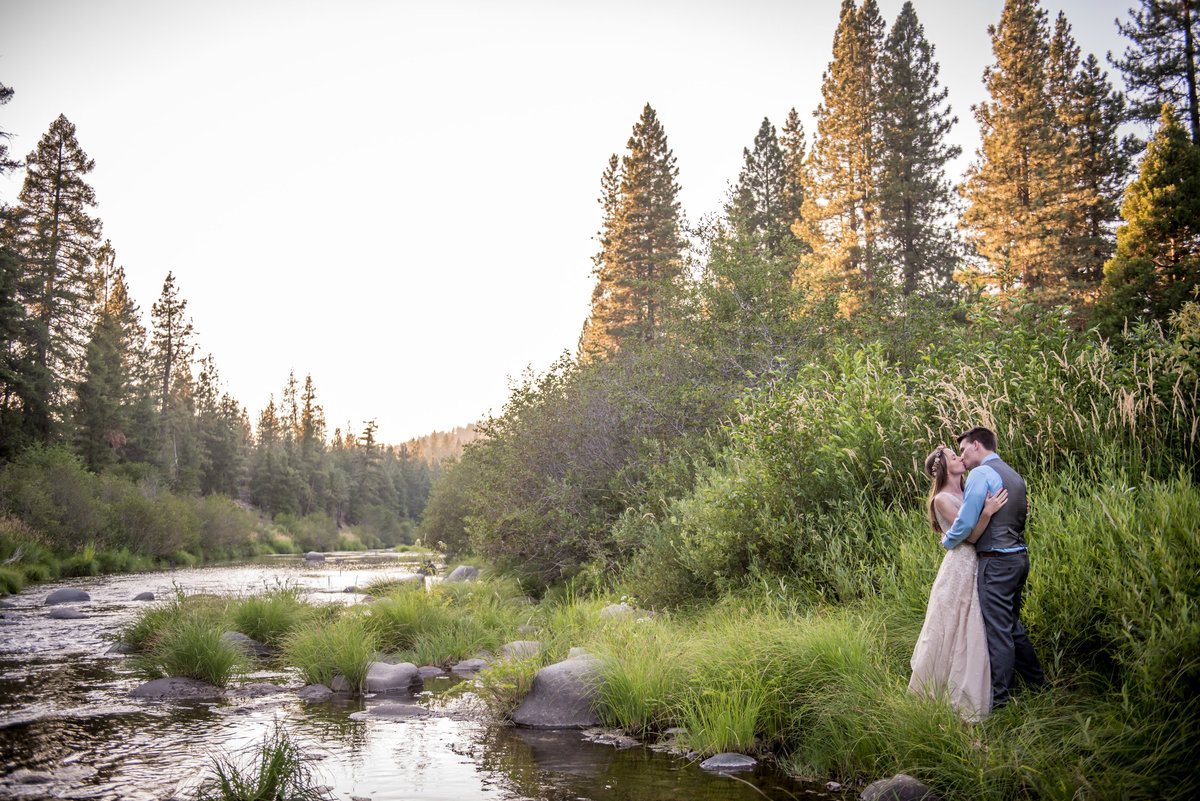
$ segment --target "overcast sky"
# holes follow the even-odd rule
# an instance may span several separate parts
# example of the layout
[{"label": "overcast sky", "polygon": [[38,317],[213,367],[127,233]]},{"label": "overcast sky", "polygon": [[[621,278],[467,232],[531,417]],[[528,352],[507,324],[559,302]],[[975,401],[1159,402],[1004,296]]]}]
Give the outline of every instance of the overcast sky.
[{"label": "overcast sky", "polygon": [[[719,208],[764,115],[780,126],[792,106],[802,114],[811,141],[822,73],[829,61],[840,0],[670,0],[407,2],[0,0],[0,80],[17,94],[0,112],[12,156],[25,157],[60,113],[76,125],[79,144],[95,161],[96,209],[145,317],[171,270],[197,329],[200,351],[213,354],[227,389],[254,417],[294,368],[300,382],[311,373],[331,430],[377,419],[380,439],[389,443],[471,422],[502,408],[510,380],[528,366],[544,371],[562,350],[573,350],[589,305],[601,173],[610,155],[623,149],[645,102],[655,107],[678,161],[684,211],[693,220]],[[941,66],[965,155],[952,169],[956,181],[979,143],[970,105],[986,99],[980,76],[992,57],[986,26],[999,21],[1003,0],[916,0],[915,7]],[[1063,9],[1085,54],[1124,49],[1113,22],[1133,0],[1072,0],[1044,3],[1052,18]],[[0,180],[0,202],[14,203],[24,171]],[[902,0],[878,0],[890,28]]]}]

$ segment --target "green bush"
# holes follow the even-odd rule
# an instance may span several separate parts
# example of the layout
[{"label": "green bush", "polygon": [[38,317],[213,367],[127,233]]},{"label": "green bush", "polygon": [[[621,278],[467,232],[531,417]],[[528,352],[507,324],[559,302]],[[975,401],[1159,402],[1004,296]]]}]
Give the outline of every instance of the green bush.
[{"label": "green bush", "polygon": [[25,575],[22,571],[6,565],[0,565],[0,593],[11,594],[15,594],[19,592],[24,588],[25,582]]}]

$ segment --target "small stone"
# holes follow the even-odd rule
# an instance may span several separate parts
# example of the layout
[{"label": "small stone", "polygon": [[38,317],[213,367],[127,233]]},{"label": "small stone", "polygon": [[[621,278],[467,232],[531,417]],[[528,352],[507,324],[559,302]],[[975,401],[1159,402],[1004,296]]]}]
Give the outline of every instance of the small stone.
[{"label": "small stone", "polygon": [[297,697],[303,700],[311,702],[318,702],[327,701],[333,695],[333,691],[328,687],[322,684],[313,684],[304,687],[297,691]]},{"label": "small stone", "polygon": [[305,556],[306,561],[313,562],[322,562],[326,560],[326,556],[322,553],[316,552],[307,552]]},{"label": "small stone", "polygon": [[826,790],[832,792],[837,792],[843,790],[843,785],[835,781],[830,781],[825,784]]},{"label": "small stone", "polygon": [[732,753],[722,753],[705,760],[700,765],[701,769],[716,772],[734,772],[751,769],[757,765],[757,761],[752,758],[742,754]]},{"label": "small stone", "polygon": [[422,666],[418,669],[422,679],[426,679],[438,677],[443,677],[446,675],[446,671],[437,666]]},{"label": "small stone", "polygon": [[116,654],[120,655],[134,653],[136,649],[129,643],[122,641],[117,641],[104,652],[107,654]]},{"label": "small stone", "polygon": [[477,579],[479,575],[479,569],[470,565],[459,565],[445,579],[446,582],[463,582]]},{"label": "small stone", "polygon": [[464,660],[451,667],[451,673],[458,675],[470,675],[478,672],[487,667],[487,660],[475,658]]},{"label": "small stone", "polygon": [[74,607],[59,607],[49,612],[47,617],[54,619],[72,620],[77,619],[83,619],[87,616]]},{"label": "small stone", "polygon": [[153,592],[147,592],[149,591],[140,593],[133,597],[133,601],[155,601],[155,596]]},{"label": "small stone", "polygon": [[571,659],[588,658],[592,656],[585,648],[579,647],[571,647],[569,650],[567,659]]},{"label": "small stone", "polygon": [[190,679],[173,677],[157,679],[139,686],[129,693],[130,697],[149,699],[211,699],[223,697],[224,693],[221,689],[201,681]]},{"label": "small stone", "polygon": [[430,716],[431,712],[427,708],[414,704],[384,704],[382,705],[374,706],[350,715],[351,720],[374,719],[391,719],[422,718]]},{"label": "small stone", "polygon": [[929,786],[906,774],[898,774],[890,778],[879,780],[871,784],[863,790],[860,796],[860,801],[941,801]]}]

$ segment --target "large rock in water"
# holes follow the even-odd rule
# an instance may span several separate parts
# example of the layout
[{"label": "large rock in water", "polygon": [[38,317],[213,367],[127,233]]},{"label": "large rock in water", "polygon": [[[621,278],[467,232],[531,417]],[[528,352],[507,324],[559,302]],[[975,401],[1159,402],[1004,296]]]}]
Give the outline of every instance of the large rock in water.
[{"label": "large rock in water", "polygon": [[446,582],[460,582],[473,580],[478,578],[479,574],[478,568],[470,565],[458,565],[445,579]]},{"label": "large rock in water", "polygon": [[738,753],[721,753],[707,759],[700,764],[701,769],[716,772],[726,773],[752,769],[757,765],[757,761],[751,757]]},{"label": "large rock in water", "polygon": [[585,656],[567,660],[545,667],[536,674],[531,691],[512,717],[517,726],[542,729],[559,728],[584,728],[599,725],[601,721],[593,709],[600,672],[600,661],[594,657]]},{"label": "large rock in water", "polygon": [[382,662],[374,662],[370,665],[365,684],[365,689],[370,692],[379,692],[400,691],[412,693],[420,692],[423,688],[423,679],[419,668],[412,663],[407,662],[396,664],[390,664]]},{"label": "large rock in water", "polygon": [[275,649],[255,640],[240,632],[227,630],[220,637],[221,642],[231,646],[245,654],[259,658],[267,658],[274,654]]},{"label": "large rock in water", "polygon": [[183,678],[162,678],[153,680],[138,687],[130,692],[130,697],[149,699],[211,699],[223,697],[225,693],[219,688],[198,680]]},{"label": "large rock in water", "polygon": [[59,607],[48,612],[48,617],[54,619],[82,619],[87,616],[74,607]]},{"label": "large rock in water", "polygon": [[92,600],[87,592],[76,589],[61,589],[52,593],[45,599],[44,604],[49,605],[68,603],[84,602]]},{"label": "large rock in water", "polygon": [[323,562],[327,559],[323,553],[315,552],[307,552],[305,556],[306,561],[313,562],[320,561],[318,562]]},{"label": "large rock in water", "polygon": [[871,784],[863,790],[860,796],[861,801],[940,801],[940,797],[935,794],[932,789],[911,776],[904,774],[898,774],[888,779],[881,779]]}]

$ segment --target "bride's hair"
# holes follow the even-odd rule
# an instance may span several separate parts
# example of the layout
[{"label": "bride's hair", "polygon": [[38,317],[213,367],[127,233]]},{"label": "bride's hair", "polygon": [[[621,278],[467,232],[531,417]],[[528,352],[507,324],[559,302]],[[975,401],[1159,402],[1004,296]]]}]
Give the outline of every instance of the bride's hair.
[{"label": "bride's hair", "polygon": [[940,534],[944,534],[936,516],[934,503],[936,496],[946,489],[950,480],[944,446],[939,446],[927,456],[925,463],[925,472],[934,480],[927,500],[928,514],[933,531]]}]

